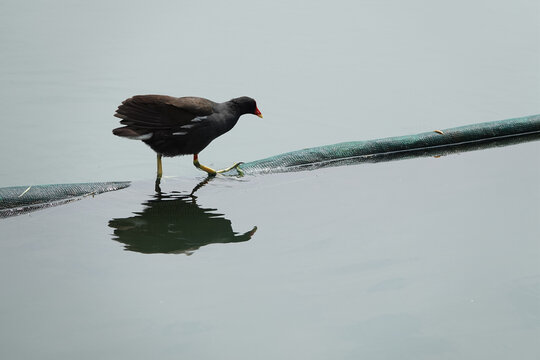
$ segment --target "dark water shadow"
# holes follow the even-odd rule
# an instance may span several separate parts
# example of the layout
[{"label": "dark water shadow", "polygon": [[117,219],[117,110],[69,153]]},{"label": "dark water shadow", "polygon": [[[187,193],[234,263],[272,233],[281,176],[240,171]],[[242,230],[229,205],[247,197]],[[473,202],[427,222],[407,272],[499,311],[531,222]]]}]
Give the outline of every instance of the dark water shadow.
[{"label": "dark water shadow", "polygon": [[[195,192],[196,192],[203,187],[212,181],[216,177],[212,176],[208,176],[205,178],[196,185],[192,190],[189,196],[194,197]],[[161,188],[161,177],[157,176],[155,181],[154,188],[155,193],[159,196],[163,196],[163,192]]]},{"label": "dark water shadow", "polygon": [[211,208],[202,208],[196,202],[195,197],[174,192],[169,194],[158,193],[151,199],[143,203],[144,209],[127,218],[116,218],[109,221],[109,225],[114,231],[112,239],[125,245],[125,250],[149,254],[161,253],[174,254],[182,253],[189,255],[201,247],[210,244],[223,243],[236,243],[250,240],[258,227],[242,234],[233,231],[231,221],[226,219],[224,215]]}]

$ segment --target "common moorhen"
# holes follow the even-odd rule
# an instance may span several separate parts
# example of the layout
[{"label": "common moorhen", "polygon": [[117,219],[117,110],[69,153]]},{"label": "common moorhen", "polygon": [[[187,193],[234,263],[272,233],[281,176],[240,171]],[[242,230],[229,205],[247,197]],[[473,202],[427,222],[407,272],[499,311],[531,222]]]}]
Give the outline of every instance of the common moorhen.
[{"label": "common moorhen", "polygon": [[195,166],[213,176],[221,172],[225,172],[237,167],[240,163],[235,164],[227,169],[215,170],[200,164],[198,160],[198,154],[216,138],[233,128],[242,114],[253,114],[262,118],[262,114],[257,107],[255,100],[249,97],[239,97],[223,103],[217,103],[204,98],[194,97],[174,97],[162,95],[137,95],[123,101],[113,116],[123,119],[119,122],[125,126],[113,130],[114,135],[130,139],[141,140],[152,148],[157,154],[157,176],[161,179],[162,171],[161,156],[171,157],[181,155],[193,154],[193,162]]}]

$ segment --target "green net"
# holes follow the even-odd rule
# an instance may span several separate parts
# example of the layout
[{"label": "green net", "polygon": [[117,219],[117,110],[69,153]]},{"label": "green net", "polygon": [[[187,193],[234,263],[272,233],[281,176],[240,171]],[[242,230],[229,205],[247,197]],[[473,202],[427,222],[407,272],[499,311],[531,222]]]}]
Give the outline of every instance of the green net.
[{"label": "green net", "polygon": [[53,206],[80,199],[84,197],[125,188],[129,186],[131,182],[98,182],[94,183],[60,184],[25,186],[17,186],[0,188],[0,218],[11,216],[47,207]]},{"label": "green net", "polygon": [[[445,129],[440,132],[435,131],[412,135],[385,138],[373,140],[347,142],[304,149],[273,156],[263,159],[241,164],[239,168],[242,173],[247,174],[273,173],[306,170],[330,166],[336,166],[361,162],[387,160],[391,158],[403,158],[413,156],[429,156],[435,153],[445,154],[451,152],[478,149],[483,147],[508,145],[516,142],[517,137],[527,141],[536,140],[540,129],[540,114],[524,117]],[[235,169],[226,174],[233,175],[238,174]]]}]

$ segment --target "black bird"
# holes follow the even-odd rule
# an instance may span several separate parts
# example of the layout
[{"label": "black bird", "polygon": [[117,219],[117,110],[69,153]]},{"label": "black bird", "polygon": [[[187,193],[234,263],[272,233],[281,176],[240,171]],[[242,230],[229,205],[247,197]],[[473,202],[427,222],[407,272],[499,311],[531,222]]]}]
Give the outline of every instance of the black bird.
[{"label": "black bird", "polygon": [[227,169],[215,170],[200,164],[198,160],[198,154],[216,138],[232,129],[242,114],[253,114],[262,118],[262,114],[257,107],[255,100],[249,97],[239,97],[223,103],[217,103],[207,99],[198,97],[174,97],[163,95],[137,95],[123,101],[113,116],[123,119],[119,122],[125,126],[114,129],[112,134],[129,139],[141,140],[152,148],[157,154],[157,175],[160,179],[162,175],[161,156],[171,157],[181,155],[193,154],[193,162],[195,166],[213,176],[221,172],[225,172],[237,167],[240,163],[235,164]]}]

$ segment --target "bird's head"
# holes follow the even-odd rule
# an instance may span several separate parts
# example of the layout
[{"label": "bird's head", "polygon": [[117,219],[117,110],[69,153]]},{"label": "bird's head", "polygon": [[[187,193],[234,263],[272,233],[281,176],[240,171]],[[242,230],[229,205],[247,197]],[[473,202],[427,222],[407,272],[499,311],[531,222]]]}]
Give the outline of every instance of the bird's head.
[{"label": "bird's head", "polygon": [[261,118],[263,118],[262,114],[258,108],[257,109],[256,101],[253,99],[249,97],[245,96],[237,98],[230,100],[237,105],[240,110],[241,114],[253,114]]}]

